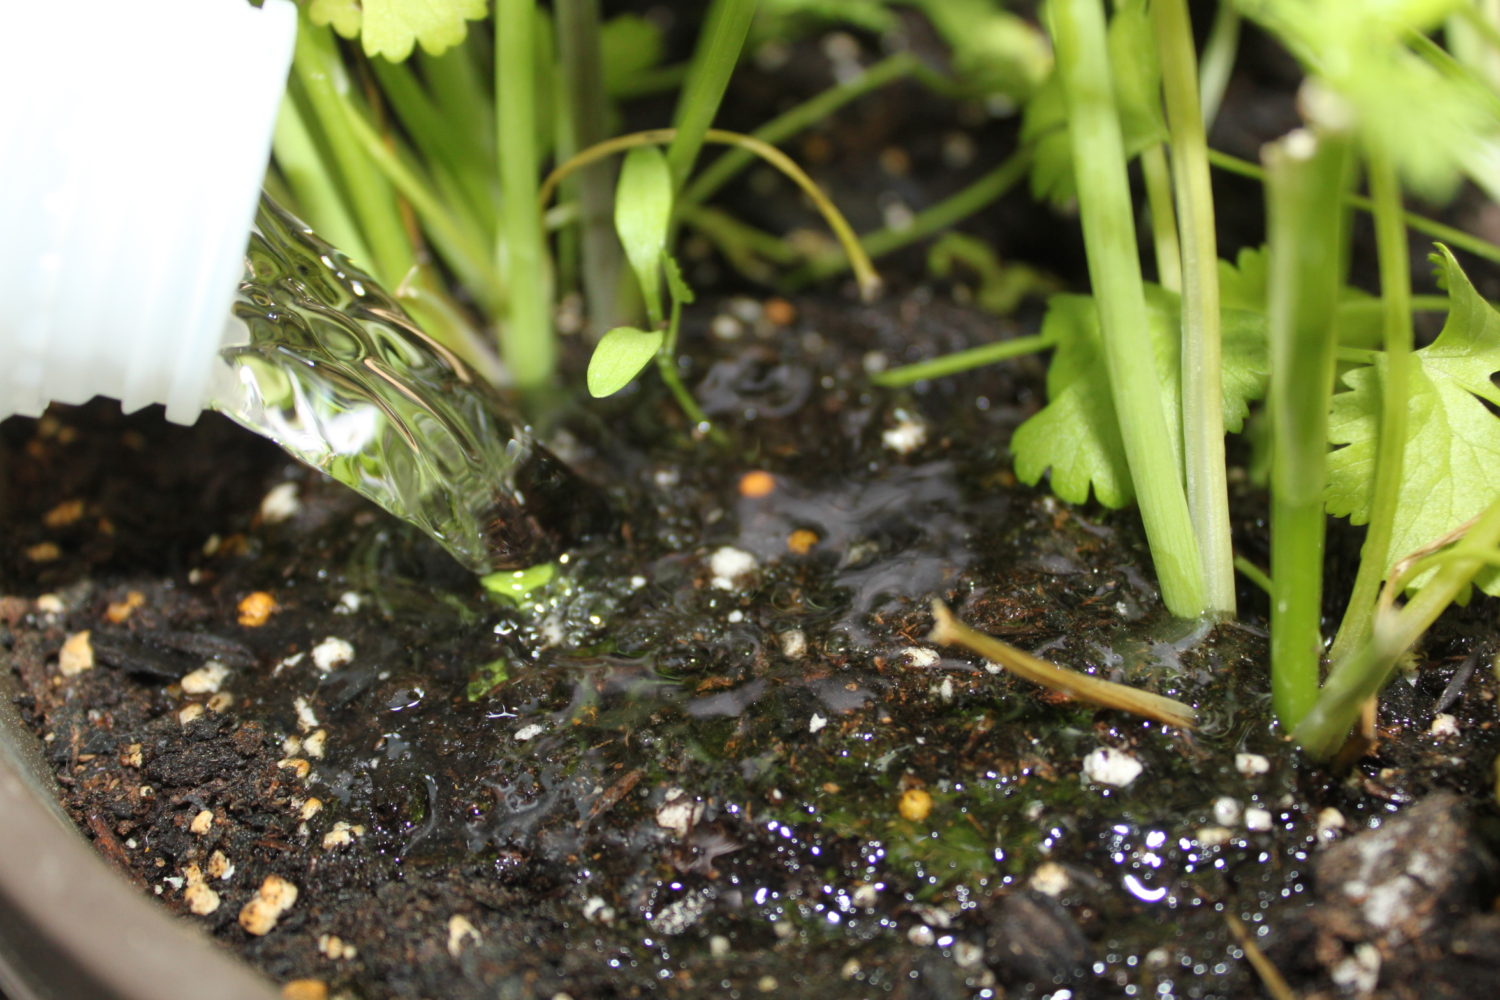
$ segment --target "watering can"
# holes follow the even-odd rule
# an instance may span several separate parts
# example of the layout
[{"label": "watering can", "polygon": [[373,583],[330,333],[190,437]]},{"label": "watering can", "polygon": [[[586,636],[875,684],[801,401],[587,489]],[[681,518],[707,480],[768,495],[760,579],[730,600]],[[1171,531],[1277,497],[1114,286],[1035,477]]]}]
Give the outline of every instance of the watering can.
[{"label": "watering can", "polygon": [[191,424],[206,405],[268,159],[273,126],[290,63],[298,18],[291,0],[267,0],[258,8],[243,0],[83,0],[68,4],[24,3],[7,12],[6,28],[13,43],[0,69],[0,303],[0,417],[39,414],[49,401],[81,403],[99,394],[119,399],[127,412],[158,402],[172,421]]}]

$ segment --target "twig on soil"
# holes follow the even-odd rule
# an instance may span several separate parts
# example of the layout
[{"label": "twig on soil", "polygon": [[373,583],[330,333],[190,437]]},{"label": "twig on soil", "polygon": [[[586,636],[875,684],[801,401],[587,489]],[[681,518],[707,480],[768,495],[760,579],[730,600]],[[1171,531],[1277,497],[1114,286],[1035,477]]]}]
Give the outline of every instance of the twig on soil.
[{"label": "twig on soil", "polygon": [[1238,917],[1226,911],[1224,915],[1232,935],[1239,946],[1244,952],[1247,960],[1260,978],[1268,993],[1276,1000],[1297,1000],[1297,995],[1290,987],[1285,978],[1254,941],[1248,929]]},{"label": "twig on soil", "polygon": [[927,637],[933,643],[958,645],[999,664],[1020,677],[1083,702],[1125,711],[1175,727],[1190,730],[1196,726],[1196,710],[1183,702],[1059,666],[1025,652],[998,639],[975,630],[960,622],[941,601],[936,599],[931,603],[936,625]]}]

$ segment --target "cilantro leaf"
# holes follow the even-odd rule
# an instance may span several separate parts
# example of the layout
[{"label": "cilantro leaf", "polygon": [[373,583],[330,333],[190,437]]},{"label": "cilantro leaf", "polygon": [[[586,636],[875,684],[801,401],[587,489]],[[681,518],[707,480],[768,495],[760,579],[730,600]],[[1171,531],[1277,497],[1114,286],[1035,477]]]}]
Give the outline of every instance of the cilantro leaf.
[{"label": "cilantro leaf", "polygon": [[[1478,514],[1500,494],[1500,419],[1484,403],[1500,406],[1500,392],[1492,378],[1500,368],[1500,313],[1479,296],[1446,246],[1433,256],[1450,297],[1450,312],[1439,338],[1413,355],[1406,445],[1389,557],[1385,572],[1410,554],[1441,539]],[[1342,380],[1349,389],[1334,396],[1329,431],[1330,443],[1341,446],[1330,454],[1327,509],[1360,525],[1369,519],[1378,432],[1383,365],[1378,363],[1346,372]],[[1483,569],[1476,581],[1485,592],[1500,596],[1500,570]]]},{"label": "cilantro leaf", "polygon": [[[1112,398],[1095,300],[1089,296],[1059,295],[1052,298],[1041,330],[1058,344],[1047,375],[1048,404],[1019,427],[1011,441],[1017,478],[1034,485],[1050,467],[1052,490],[1061,498],[1072,503],[1086,503],[1091,487],[1100,504],[1121,508],[1133,499],[1133,489]],[[1224,418],[1226,429],[1236,432],[1243,426],[1250,402],[1265,393],[1265,317],[1263,308],[1239,308],[1253,304],[1254,295],[1227,295],[1222,315]],[[1145,285],[1149,330],[1163,384],[1159,388],[1170,428],[1180,429],[1180,297],[1154,284]],[[1241,279],[1225,261],[1220,270],[1249,288],[1255,279]]]},{"label": "cilantro leaf", "polygon": [[364,52],[369,56],[382,56],[392,62],[405,61],[417,43],[430,55],[438,55],[463,41],[467,31],[467,21],[485,17],[487,0],[311,0],[307,14],[315,24],[332,26],[337,33],[346,38],[360,37]]},{"label": "cilantro leaf", "polygon": [[1500,172],[1481,155],[1481,146],[1500,137],[1500,117],[1496,116],[1492,97],[1478,81],[1450,72],[1415,53],[1404,41],[1413,33],[1428,33],[1461,4],[1461,0],[1367,0],[1356,4],[1343,0],[1237,0],[1242,11],[1274,32],[1301,62],[1308,73],[1341,98],[1332,114],[1351,119],[1364,139],[1388,155],[1411,190],[1430,200],[1446,200],[1466,169],[1487,185],[1500,185]]}]

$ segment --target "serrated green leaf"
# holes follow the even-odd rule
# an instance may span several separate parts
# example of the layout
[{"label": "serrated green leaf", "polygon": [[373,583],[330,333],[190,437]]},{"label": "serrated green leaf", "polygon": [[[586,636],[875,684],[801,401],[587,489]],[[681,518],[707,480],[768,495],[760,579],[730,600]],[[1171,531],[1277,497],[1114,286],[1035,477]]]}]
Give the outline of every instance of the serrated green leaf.
[{"label": "serrated green leaf", "polygon": [[407,59],[417,43],[430,55],[438,55],[463,41],[467,31],[467,21],[486,16],[486,0],[312,0],[307,13],[314,24],[330,24],[337,33],[346,38],[360,37],[364,52],[370,56],[382,56],[393,63]]},{"label": "serrated green leaf", "polygon": [[[1060,498],[1075,503],[1086,502],[1091,490],[1102,505],[1121,508],[1133,499],[1133,489],[1113,403],[1095,300],[1090,296],[1053,295],[1041,332],[1058,343],[1047,377],[1048,404],[1019,427],[1011,440],[1017,478],[1033,485],[1050,468],[1052,489]],[[1227,308],[1221,310],[1223,357],[1221,372],[1224,396],[1223,412],[1226,429],[1236,433],[1243,425],[1250,402],[1265,392],[1265,317],[1263,309]],[[1155,284],[1146,285],[1149,330],[1158,365],[1166,380],[1159,390],[1170,428],[1180,428],[1180,297]],[[1227,263],[1222,266],[1238,281]]]},{"label": "serrated green leaf", "polygon": [[[1446,247],[1435,258],[1450,298],[1450,311],[1442,332],[1432,344],[1414,353],[1409,392],[1408,433],[1386,574],[1404,557],[1448,536],[1500,496],[1500,419],[1484,403],[1500,405],[1500,391],[1491,379],[1500,368],[1500,314],[1478,294]],[[1328,511],[1359,525],[1369,520],[1378,432],[1383,365],[1379,362],[1347,372],[1342,380],[1348,388],[1334,397],[1329,428],[1330,442],[1338,447],[1329,457]],[[1481,572],[1477,583],[1488,593],[1500,596],[1500,572],[1490,568]]]},{"label": "serrated green leaf", "polygon": [[[1109,23],[1107,40],[1117,108],[1126,155],[1133,158],[1148,147],[1166,139],[1167,132],[1159,97],[1161,73],[1152,26],[1143,0],[1125,0]],[[1060,81],[1054,72],[1039,86],[1024,110],[1020,140],[1034,144],[1030,186],[1033,196],[1061,206],[1075,197],[1071,147],[1067,131],[1067,111]]]},{"label": "serrated green leaf", "polygon": [[673,199],[671,174],[665,155],[655,146],[633,148],[625,157],[616,189],[615,225],[624,250],[640,285],[652,324],[662,323],[661,280],[661,258],[666,249]]},{"label": "serrated green leaf", "polygon": [[594,398],[602,398],[613,394],[628,385],[652,360],[663,343],[665,334],[661,331],[646,331],[629,327],[617,327],[607,332],[596,345],[589,362],[586,379],[589,392]]},{"label": "serrated green leaf", "polygon": [[669,252],[663,251],[662,256],[662,264],[668,287],[669,294],[675,302],[681,305],[689,305],[695,301],[695,295],[683,276],[679,265]]}]

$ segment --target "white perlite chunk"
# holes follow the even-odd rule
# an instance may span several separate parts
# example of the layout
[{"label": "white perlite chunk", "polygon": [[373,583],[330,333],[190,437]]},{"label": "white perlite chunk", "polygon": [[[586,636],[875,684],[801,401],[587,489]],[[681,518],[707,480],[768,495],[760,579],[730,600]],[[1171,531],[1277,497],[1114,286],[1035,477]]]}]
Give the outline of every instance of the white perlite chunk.
[{"label": "white perlite chunk", "polygon": [[525,726],[516,732],[514,736],[515,740],[522,742],[528,741],[540,735],[544,732],[546,727],[542,724],[538,723],[533,723]]},{"label": "white perlite chunk", "polygon": [[262,936],[274,929],[280,917],[295,904],[298,896],[298,889],[295,884],[277,875],[268,875],[255,895],[240,911],[238,921],[242,928],[252,935]]},{"label": "white perlite chunk", "polygon": [[190,864],[184,870],[184,878],[186,885],[184,891],[184,899],[190,911],[196,915],[206,916],[216,911],[221,903],[219,895],[205,884],[202,871],[196,864]]},{"label": "white perlite chunk", "polygon": [[885,429],[882,433],[882,442],[885,448],[903,455],[911,453],[926,443],[928,435],[927,426],[904,411],[898,411],[896,415],[898,422],[892,427]]},{"label": "white perlite chunk", "polygon": [[481,943],[482,937],[480,933],[470,920],[460,914],[454,914],[448,919],[447,926],[448,935],[447,942],[447,950],[451,957],[457,958],[469,942],[476,944]]},{"label": "white perlite chunk", "polygon": [[662,803],[656,811],[655,820],[658,826],[670,831],[679,837],[685,837],[692,827],[702,815],[704,810],[703,804],[695,800],[679,787],[673,787],[668,790]]},{"label": "white perlite chunk", "polygon": [[1256,832],[1263,832],[1271,830],[1273,825],[1273,815],[1264,808],[1251,806],[1245,810],[1244,817],[1246,828]]},{"label": "white perlite chunk", "polygon": [[796,660],[803,658],[807,652],[808,645],[805,633],[800,629],[794,628],[781,633],[778,637],[782,653],[789,659]]},{"label": "white perlite chunk", "polygon": [[300,502],[297,495],[298,489],[296,482],[284,482],[271,489],[264,497],[259,508],[260,517],[265,523],[272,524],[284,521],[296,514],[300,508]]},{"label": "white perlite chunk", "polygon": [[811,718],[809,722],[809,733],[817,733],[827,725],[828,720],[820,714],[815,713]]},{"label": "white perlite chunk", "polygon": [[352,661],[354,654],[354,648],[348,641],[335,637],[327,637],[315,646],[311,652],[314,664],[322,673],[328,673]]},{"label": "white perlite chunk", "polygon": [[1057,863],[1049,861],[1041,864],[1028,880],[1030,888],[1046,895],[1055,897],[1060,895],[1069,887],[1071,880],[1065,869]]},{"label": "white perlite chunk", "polygon": [[198,836],[206,835],[211,829],[213,822],[213,812],[208,809],[202,809],[194,816],[189,825],[189,833]]},{"label": "white perlite chunk", "polygon": [[340,820],[335,823],[322,839],[322,845],[325,850],[330,850],[351,844],[354,840],[363,835],[365,829],[363,825],[352,825],[345,821]]},{"label": "white perlite chunk", "polygon": [[723,546],[713,552],[709,560],[709,568],[712,575],[711,584],[716,588],[731,591],[738,589],[742,581],[759,567],[754,554],[729,546]]},{"label": "white perlite chunk", "polygon": [[1248,777],[1264,774],[1270,770],[1270,762],[1264,755],[1250,753],[1236,753],[1235,758],[1235,768],[1242,775]]},{"label": "white perlite chunk", "polygon": [[297,715],[299,729],[303,732],[308,732],[316,729],[320,724],[315,712],[306,697],[300,695],[294,699],[294,705]]},{"label": "white perlite chunk", "polygon": [[1228,796],[1222,796],[1215,799],[1212,810],[1214,820],[1219,826],[1232,827],[1238,824],[1242,815],[1242,808],[1238,800]]},{"label": "white perlite chunk", "polygon": [[209,660],[201,667],[183,676],[180,685],[184,693],[192,695],[216,693],[230,673],[229,668],[217,660]]},{"label": "white perlite chunk", "polygon": [[1448,713],[1438,713],[1433,719],[1429,729],[1429,734],[1435,737],[1442,738],[1457,735],[1459,728],[1456,717]]},{"label": "white perlite chunk", "polygon": [[1084,776],[1092,782],[1117,787],[1125,787],[1132,783],[1143,771],[1144,765],[1130,754],[1112,747],[1101,747],[1086,755],[1082,764]]},{"label": "white perlite chunk", "polygon": [[68,636],[58,654],[58,668],[61,675],[70,677],[93,668],[95,661],[89,630],[85,630]]},{"label": "white perlite chunk", "polygon": [[930,667],[940,662],[941,658],[940,654],[934,650],[920,647],[906,647],[900,651],[898,655],[907,666],[914,668],[923,668]]}]

